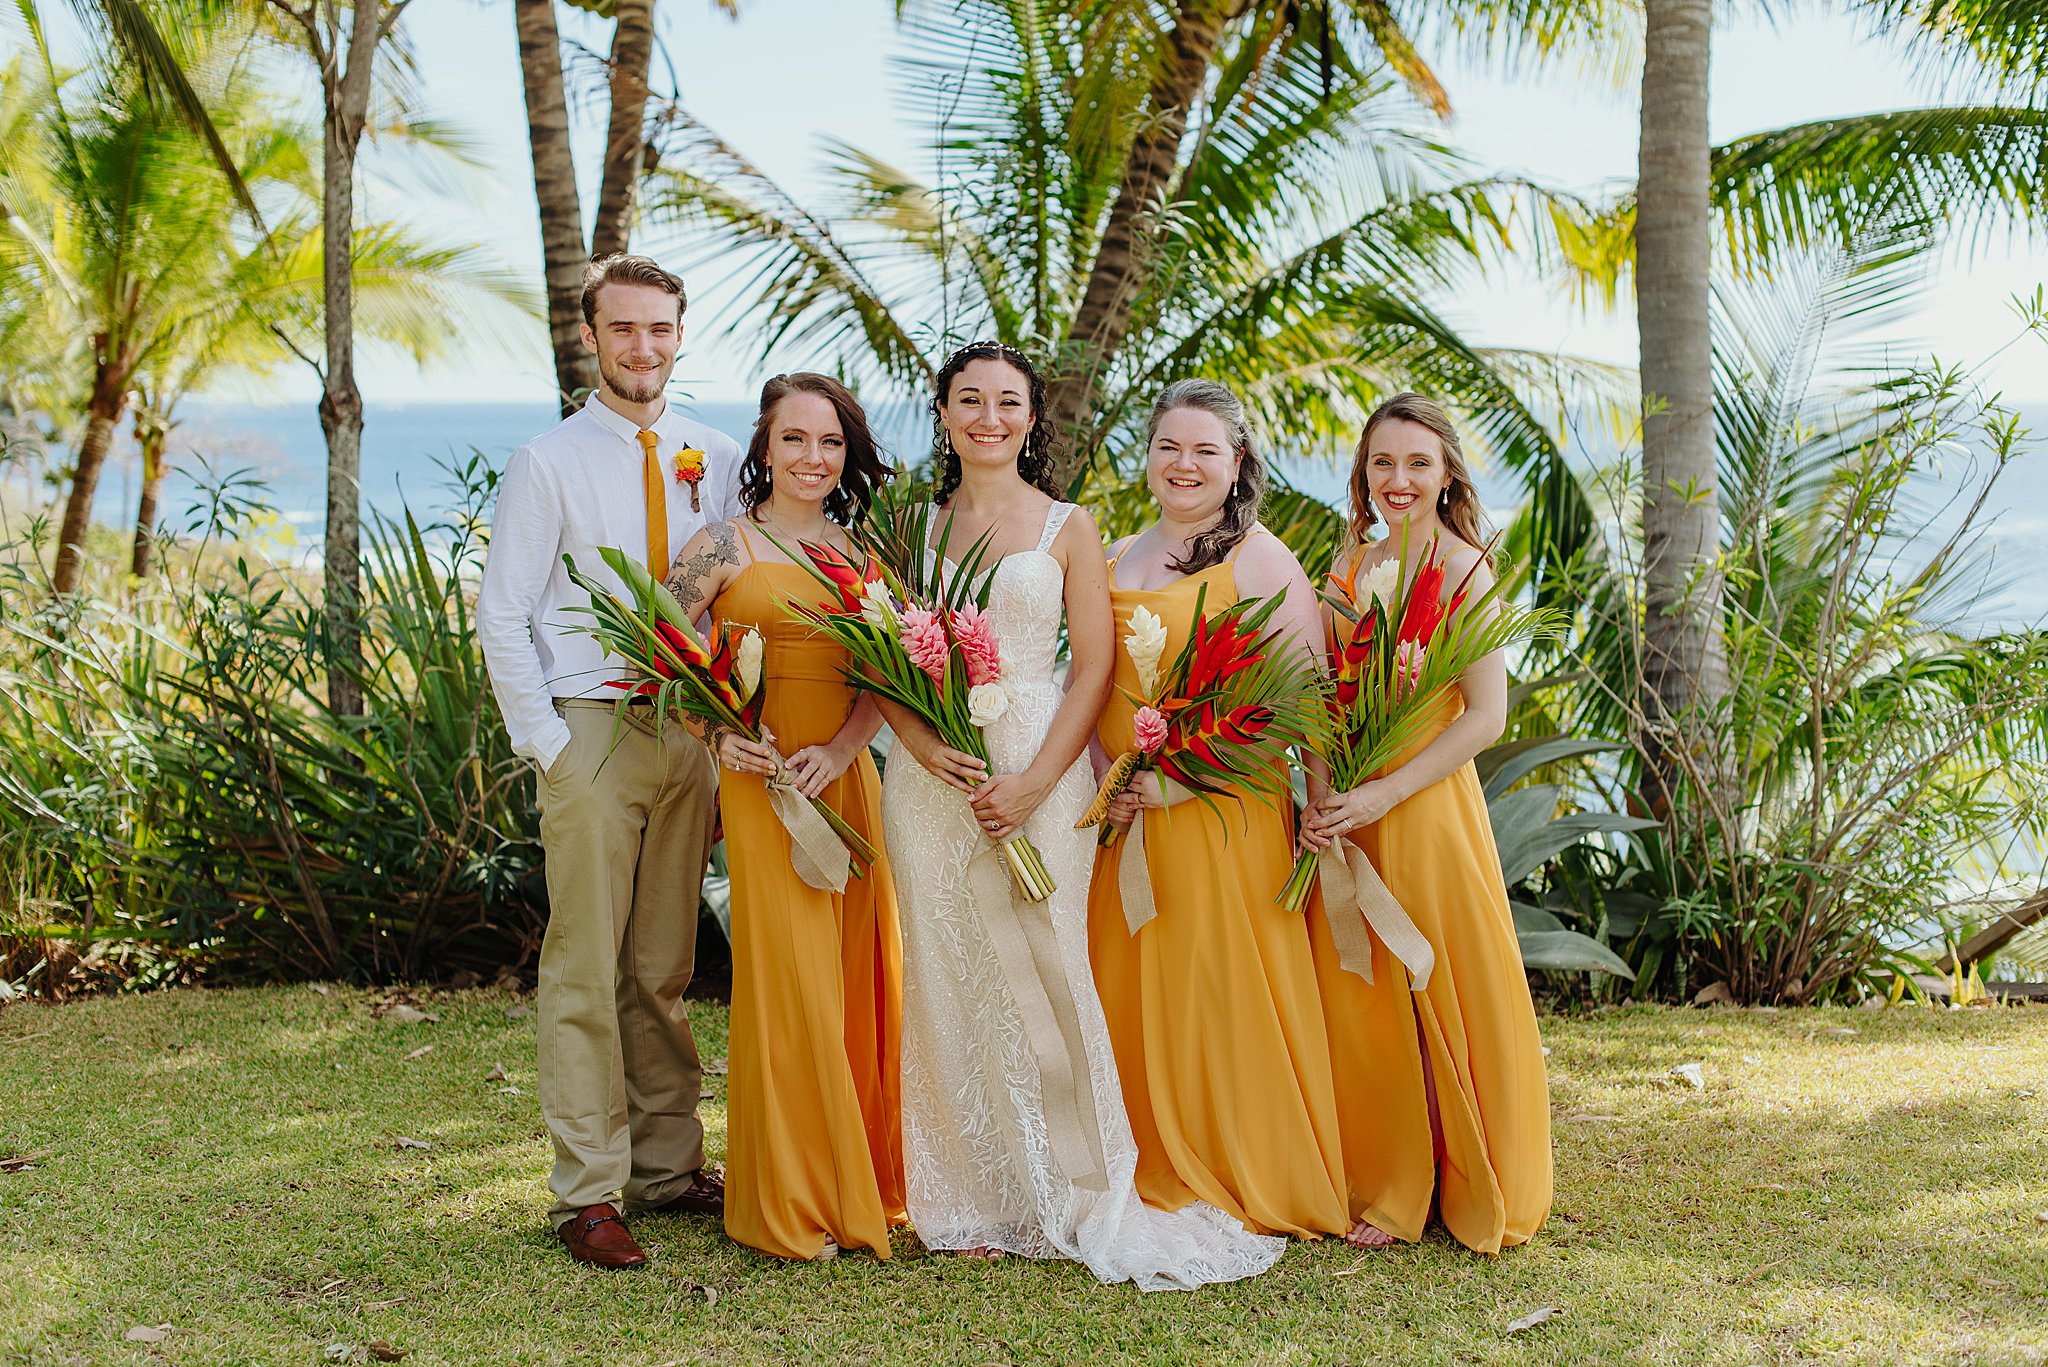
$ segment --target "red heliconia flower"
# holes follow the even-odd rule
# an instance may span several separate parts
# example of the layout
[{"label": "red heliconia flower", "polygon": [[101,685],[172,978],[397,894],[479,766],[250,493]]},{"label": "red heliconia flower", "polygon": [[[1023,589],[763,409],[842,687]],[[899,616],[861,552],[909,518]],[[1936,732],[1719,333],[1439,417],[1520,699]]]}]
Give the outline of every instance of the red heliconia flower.
[{"label": "red heliconia flower", "polygon": [[1416,642],[1426,644],[1447,614],[1442,598],[1446,575],[1442,562],[1431,558],[1417,570],[1396,639],[1400,643]]},{"label": "red heliconia flower", "polygon": [[[664,643],[669,646],[687,667],[701,667],[708,662],[701,645],[689,635],[665,621],[657,620],[653,623],[654,630]],[[654,667],[665,677],[676,677],[673,673],[661,667],[661,662],[657,656]]]},{"label": "red heliconia flower", "polygon": [[1248,704],[1237,707],[1218,719],[1218,734],[1223,741],[1236,745],[1246,744],[1257,739],[1274,721],[1274,711],[1266,705]]},{"label": "red heliconia flower", "polygon": [[638,696],[649,697],[658,697],[662,684],[656,680],[645,680],[637,682],[608,681],[606,685]]},{"label": "red heliconia flower", "polygon": [[1197,618],[1195,625],[1195,643],[1187,680],[1187,693],[1191,696],[1200,696],[1231,675],[1259,663],[1264,655],[1250,651],[1258,636],[1242,629],[1242,612],[1231,611],[1223,615],[1212,626],[1205,618]]},{"label": "red heliconia flower", "polygon": [[717,686],[722,700],[736,711],[744,704],[734,679],[737,660],[737,648],[743,632],[730,629],[721,631],[717,650],[708,663],[706,672]]},{"label": "red heliconia flower", "polygon": [[837,603],[828,602],[822,605],[826,610],[849,614],[859,614],[863,587],[868,577],[866,567],[857,565],[844,553],[833,547],[809,542],[800,542],[801,548],[819,572],[832,582],[837,591]]}]

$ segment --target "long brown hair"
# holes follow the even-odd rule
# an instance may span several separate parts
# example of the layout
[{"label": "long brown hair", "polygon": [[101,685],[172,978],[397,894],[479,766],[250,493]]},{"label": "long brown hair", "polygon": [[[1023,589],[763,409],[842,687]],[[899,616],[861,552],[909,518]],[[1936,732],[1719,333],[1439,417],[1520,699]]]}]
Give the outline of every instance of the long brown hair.
[{"label": "long brown hair", "polygon": [[1368,457],[1372,433],[1384,422],[1401,419],[1427,428],[1439,439],[1449,480],[1437,503],[1438,520],[1466,543],[1483,551],[1488,540],[1481,518],[1481,507],[1456,427],[1442,406],[1418,393],[1409,391],[1397,394],[1380,405],[1367,419],[1358,442],[1349,483],[1350,496],[1349,537],[1353,544],[1362,544],[1379,519],[1371,504],[1368,477]]},{"label": "long brown hair", "polygon": [[772,377],[763,386],[755,425],[740,472],[738,494],[742,507],[750,513],[766,502],[772,490],[768,453],[774,415],[782,399],[799,392],[822,397],[834,407],[846,445],[840,480],[824,501],[824,513],[834,521],[847,526],[864,518],[874,491],[895,475],[873,437],[864,412],[856,398],[836,379],[814,372],[796,372]]},{"label": "long brown hair", "polygon": [[1239,460],[1236,477],[1223,505],[1218,524],[1192,539],[1185,560],[1169,562],[1169,567],[1181,574],[1192,574],[1222,562],[1238,544],[1258,526],[1258,513],[1267,484],[1265,467],[1254,445],[1244,404],[1230,389],[1213,381],[1187,378],[1168,385],[1155,402],[1148,423],[1147,448],[1155,437],[1164,418],[1173,411],[1184,408],[1207,412],[1224,425],[1232,450]]}]

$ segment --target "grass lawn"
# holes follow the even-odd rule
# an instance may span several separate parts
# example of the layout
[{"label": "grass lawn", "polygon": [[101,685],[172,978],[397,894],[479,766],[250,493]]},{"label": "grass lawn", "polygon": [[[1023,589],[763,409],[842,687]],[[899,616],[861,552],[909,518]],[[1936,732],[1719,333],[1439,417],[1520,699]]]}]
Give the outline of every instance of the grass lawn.
[{"label": "grass lawn", "polygon": [[[930,1258],[905,1234],[890,1263],[852,1254],[827,1265],[783,1265],[733,1245],[705,1220],[641,1219],[635,1229],[656,1260],[637,1275],[584,1271],[566,1259],[543,1220],[548,1152],[535,1101],[532,1018],[524,1001],[490,991],[421,998],[439,1023],[375,1020],[368,994],[295,989],[185,991],[0,1011],[0,1161],[0,1199],[0,1362],[286,1364],[373,1360],[370,1344],[388,1344],[414,1364],[890,1361],[919,1363],[1074,1362],[2048,1362],[2048,1009],[1626,1012],[1548,1021],[1558,1166],[1556,1211],[1536,1242],[1499,1258],[1475,1257],[1443,1238],[1362,1258],[1336,1242],[1298,1246],[1266,1277],[1185,1295],[1105,1288],[1071,1265]],[[723,1011],[692,1002],[704,1055],[724,1054]],[[705,1104],[714,1155],[723,1145],[722,1077]],[[128,1341],[131,1327],[165,1325],[160,1343]],[[1548,1306],[1554,1318],[1516,1333],[1510,1323]],[[1699,1063],[1701,1089],[1669,1073]]]}]

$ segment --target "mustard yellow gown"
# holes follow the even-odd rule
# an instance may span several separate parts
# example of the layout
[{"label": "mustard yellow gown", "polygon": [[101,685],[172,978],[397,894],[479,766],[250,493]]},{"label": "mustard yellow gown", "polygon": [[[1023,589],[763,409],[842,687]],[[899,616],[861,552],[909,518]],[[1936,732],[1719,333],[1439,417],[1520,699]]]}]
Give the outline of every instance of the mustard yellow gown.
[{"label": "mustard yellow gown", "polygon": [[[864,878],[850,879],[843,895],[811,888],[793,872],[789,837],[770,807],[763,778],[720,768],[720,792],[732,893],[733,980],[730,1019],[725,1225],[730,1238],[768,1254],[802,1260],[818,1255],[827,1240],[889,1257],[889,1228],[904,1218],[899,1076],[902,962],[894,883],[882,844],[878,770],[865,750],[825,791],[824,798],[878,853]],[[711,605],[716,620],[756,626],[764,639],[764,723],[785,755],[833,739],[857,700],[841,675],[844,651],[788,617],[784,602],[817,595],[808,571],[795,565],[755,560]]]},{"label": "mustard yellow gown", "polygon": [[[1412,993],[1406,969],[1374,938],[1374,984],[1342,969],[1320,913],[1310,919],[1335,1065],[1351,1214],[1404,1241],[1419,1239],[1435,1202],[1447,1231],[1468,1247],[1489,1254],[1534,1237],[1553,1199],[1549,1099],[1542,1047],[1480,781],[1470,762],[1351,836],[1436,952],[1428,988]],[[1463,699],[1454,695],[1430,726],[1382,774],[1414,758],[1464,711]],[[1422,1049],[1429,1052],[1443,1151],[1435,1154]]]},{"label": "mustard yellow gown", "polygon": [[[1335,1086],[1310,940],[1301,917],[1274,904],[1292,869],[1292,811],[1258,793],[1217,799],[1218,811],[1196,798],[1144,814],[1145,855],[1158,915],[1134,936],[1128,930],[1116,871],[1124,836],[1099,850],[1090,891],[1089,924],[1092,963],[1139,1152],[1136,1185],[1146,1203],[1171,1211],[1202,1199],[1260,1232],[1314,1236],[1348,1230]],[[1192,633],[1197,595],[1206,587],[1204,610],[1211,613],[1238,600],[1232,565],[1227,561],[1155,590],[1111,589],[1116,625],[1118,686],[1098,726],[1103,747],[1114,757],[1132,744],[1136,672],[1122,641],[1133,613],[1141,604],[1157,614],[1169,630],[1164,660],[1171,663]]]}]

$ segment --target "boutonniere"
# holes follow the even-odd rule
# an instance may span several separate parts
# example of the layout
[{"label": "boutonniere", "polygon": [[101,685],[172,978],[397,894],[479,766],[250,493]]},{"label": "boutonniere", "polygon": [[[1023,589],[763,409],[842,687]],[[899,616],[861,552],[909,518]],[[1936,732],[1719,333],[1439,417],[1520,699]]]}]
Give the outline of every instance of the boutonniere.
[{"label": "boutonniere", "polygon": [[672,461],[675,481],[689,486],[691,508],[693,512],[701,512],[699,486],[704,476],[706,459],[705,452],[694,447],[685,447],[674,454]]}]

